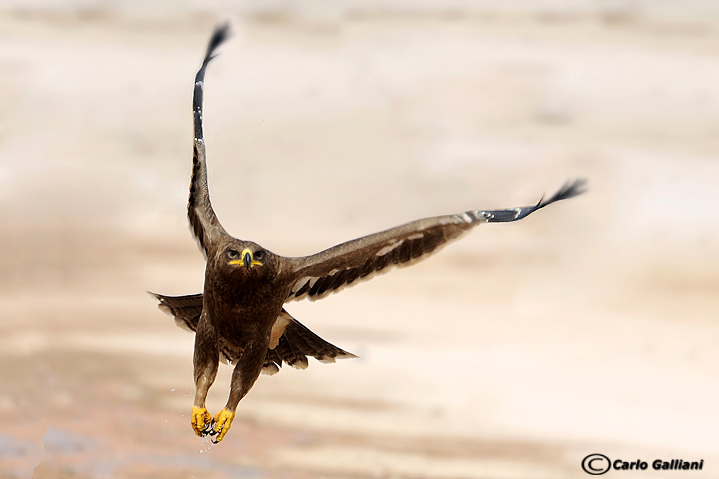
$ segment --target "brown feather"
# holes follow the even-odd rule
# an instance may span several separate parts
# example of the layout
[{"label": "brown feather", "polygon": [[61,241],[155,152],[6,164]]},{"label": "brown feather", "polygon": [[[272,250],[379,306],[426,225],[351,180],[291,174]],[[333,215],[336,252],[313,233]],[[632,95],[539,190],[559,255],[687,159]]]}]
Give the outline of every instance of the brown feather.
[{"label": "brown feather", "polygon": [[[303,325],[286,311],[284,308],[273,326],[273,331],[277,330],[276,346],[272,346],[273,340],[272,336],[263,367],[263,373],[272,375],[279,371],[283,362],[289,365],[306,363],[299,356],[313,357],[321,362],[334,363],[337,358],[352,358],[356,356],[324,340]],[[149,293],[161,303],[157,307],[173,316],[177,325],[184,329],[195,332],[202,312],[202,294],[183,296],[166,296],[154,293]],[[227,347],[221,347],[220,352],[222,361],[235,364],[240,356]]]}]

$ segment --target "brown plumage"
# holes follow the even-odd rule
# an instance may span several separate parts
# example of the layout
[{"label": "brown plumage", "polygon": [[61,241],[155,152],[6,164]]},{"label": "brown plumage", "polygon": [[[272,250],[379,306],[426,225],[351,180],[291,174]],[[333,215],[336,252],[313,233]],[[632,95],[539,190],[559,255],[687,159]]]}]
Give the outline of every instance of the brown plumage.
[{"label": "brown plumage", "polygon": [[[406,266],[430,256],[447,243],[458,238],[481,223],[516,221],[551,203],[581,194],[584,182],[580,180],[566,185],[552,197],[533,206],[499,210],[473,211],[423,219],[341,244],[307,257],[285,257],[275,254],[253,242],[234,238],[225,231],[216,216],[210,202],[202,124],[202,108],[205,71],[217,46],[227,38],[228,27],[216,29],[211,39],[202,65],[196,76],[193,100],[194,126],[193,168],[188,205],[188,218],[192,232],[207,260],[203,294],[174,297],[151,293],[160,302],[159,307],[173,316],[178,326],[195,332],[194,369],[196,392],[192,414],[192,427],[198,435],[217,435],[216,442],[221,441],[229,429],[239,402],[251,388],[261,373],[275,374],[284,363],[302,369],[307,367],[309,355],[323,362],[355,356],[323,340],[291,316],[283,307],[284,303],[306,298],[316,300],[384,272],[395,266]],[[205,406],[206,394],[214,381],[220,359],[234,364],[229,397],[224,409],[212,419]]]}]

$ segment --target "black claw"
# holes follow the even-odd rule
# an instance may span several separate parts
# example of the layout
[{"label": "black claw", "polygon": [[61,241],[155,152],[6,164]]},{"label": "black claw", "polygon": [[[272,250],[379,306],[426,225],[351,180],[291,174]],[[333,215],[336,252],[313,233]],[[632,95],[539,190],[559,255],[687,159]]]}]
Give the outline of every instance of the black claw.
[{"label": "black claw", "polygon": [[214,430],[215,421],[213,418],[212,420],[206,427],[203,431],[203,437],[208,436],[210,436],[210,440],[213,444],[217,444],[220,442],[215,439],[216,438],[214,437],[219,435],[219,431]]},{"label": "black claw", "polygon": [[215,422],[213,418],[210,423],[205,426],[201,433],[203,438],[204,437],[209,435],[210,436],[214,436],[219,434],[219,432],[214,430],[214,426]]}]

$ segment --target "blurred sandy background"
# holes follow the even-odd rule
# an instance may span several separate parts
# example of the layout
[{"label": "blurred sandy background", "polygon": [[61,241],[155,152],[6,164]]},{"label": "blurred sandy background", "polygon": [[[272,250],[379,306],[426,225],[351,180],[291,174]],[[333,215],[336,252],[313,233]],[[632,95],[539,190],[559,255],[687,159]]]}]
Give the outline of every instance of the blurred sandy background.
[{"label": "blurred sandy background", "polygon": [[[114,2],[18,0],[0,6],[0,313],[0,478],[582,478],[581,458],[598,451],[612,458],[706,460],[702,473],[624,473],[628,477],[719,477],[719,162],[719,6],[714,2],[615,1],[409,2]],[[214,448],[193,435],[188,417],[192,401],[192,335],[177,328],[144,291],[184,295],[201,291],[204,262],[187,229],[185,213],[191,158],[191,90],[211,29],[228,18],[235,33],[207,74],[205,119],[211,189],[217,214],[232,235],[255,240],[279,254],[302,255],[423,216],[531,204],[572,177],[589,178],[589,194],[555,205],[517,224],[484,226],[431,259],[314,303],[292,303],[288,311],[323,337],[361,358],[263,376],[241,405],[231,433]],[[213,413],[225,404],[230,370],[223,366],[208,401]]]}]

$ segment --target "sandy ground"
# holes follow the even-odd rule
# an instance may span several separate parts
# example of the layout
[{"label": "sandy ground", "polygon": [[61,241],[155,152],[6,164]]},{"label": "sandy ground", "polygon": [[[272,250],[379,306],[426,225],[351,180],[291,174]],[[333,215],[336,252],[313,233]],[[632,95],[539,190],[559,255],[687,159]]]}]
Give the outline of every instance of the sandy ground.
[{"label": "sandy ground", "polygon": [[[219,7],[198,14],[145,8],[137,2],[120,11],[6,7],[0,13],[0,312],[0,478],[580,478],[582,458],[593,452],[624,460],[705,460],[702,472],[612,472],[605,477],[719,477],[719,322],[719,19],[692,11],[662,17],[642,8],[542,10],[518,1],[516,10],[409,14],[377,11],[351,15],[230,15],[235,33],[207,74],[205,121],[213,204],[228,231],[282,254],[302,255],[422,216],[531,204],[569,178],[588,177],[591,192],[511,225],[486,225],[433,258],[318,302],[290,304],[290,312],[325,338],[361,358],[262,377],[241,404],[232,431],[218,447],[199,440],[190,430],[192,337],[159,312],[145,290],[182,295],[202,291],[203,260],[187,230],[185,215],[191,146],[190,88],[210,31],[224,15]],[[213,413],[225,403],[230,369],[223,367],[208,400]]]}]

